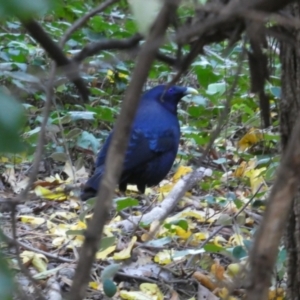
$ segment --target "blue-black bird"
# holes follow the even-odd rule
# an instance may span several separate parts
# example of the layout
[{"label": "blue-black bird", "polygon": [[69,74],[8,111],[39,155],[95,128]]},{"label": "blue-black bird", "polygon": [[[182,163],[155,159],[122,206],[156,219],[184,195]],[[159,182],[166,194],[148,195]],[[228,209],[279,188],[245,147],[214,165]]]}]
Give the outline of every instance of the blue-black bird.
[{"label": "blue-black bird", "polygon": [[[120,191],[126,191],[127,184],[132,184],[137,185],[138,190],[144,194],[146,186],[155,186],[167,175],[172,166],[177,154],[180,138],[180,131],[179,122],[177,116],[177,105],[183,96],[190,94],[195,94],[199,93],[195,89],[191,88],[176,86],[172,86],[167,89],[165,85],[159,85],[143,93],[133,124],[123,166],[123,170],[119,182],[119,187]],[[86,200],[96,195],[101,177],[104,172],[104,166],[105,160],[113,132],[108,137],[99,153],[96,161],[94,174],[89,178],[84,187],[81,196],[81,200]]]}]

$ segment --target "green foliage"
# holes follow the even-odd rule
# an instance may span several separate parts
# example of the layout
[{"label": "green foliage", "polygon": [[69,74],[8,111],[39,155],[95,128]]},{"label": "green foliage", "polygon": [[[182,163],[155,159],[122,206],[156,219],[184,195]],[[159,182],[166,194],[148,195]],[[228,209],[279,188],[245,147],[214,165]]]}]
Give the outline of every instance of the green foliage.
[{"label": "green foliage", "polygon": [[[9,267],[9,262],[2,251],[0,253],[0,281],[1,299],[6,300],[12,300],[14,295],[15,288],[14,275],[10,266]],[[0,231],[0,240],[2,243],[3,239],[3,234],[1,230]]]},{"label": "green foliage", "polygon": [[[0,152],[5,152],[9,160],[8,165],[15,163],[16,157],[12,153],[23,152],[27,160],[31,162],[35,150],[42,120],[42,111],[46,96],[40,85],[48,75],[50,60],[40,46],[29,36],[15,16],[27,17],[32,14],[42,16],[38,20],[52,38],[57,42],[68,28],[79,18],[92,10],[95,6],[95,1],[64,1],[63,5],[56,2],[41,0],[8,1],[0,0],[0,16],[10,17],[3,22],[3,29],[0,34],[2,41],[0,55],[0,77],[5,88],[0,95]],[[124,55],[120,51],[106,50],[85,59],[81,73],[91,93],[90,102],[86,104],[75,104],[74,100],[79,100],[79,95],[72,84],[59,77],[60,83],[55,87],[56,105],[52,109],[48,123],[45,150],[46,156],[52,158],[61,167],[67,159],[67,149],[73,161],[87,160],[87,156],[91,156],[97,152],[110,131],[120,110],[120,106],[134,66],[134,56]],[[237,85],[230,106],[230,110],[220,135],[215,142],[214,147],[219,156],[212,161],[221,168],[214,170],[212,178],[202,180],[198,187],[205,195],[199,202],[210,207],[224,209],[231,203],[238,209],[243,208],[244,202],[234,194],[241,189],[250,198],[253,194],[248,176],[223,177],[225,172],[232,173],[239,167],[240,162],[248,162],[254,159],[258,160],[256,168],[267,168],[261,173],[265,181],[272,182],[279,162],[277,147],[279,139],[277,102],[281,95],[278,59],[275,59],[274,72],[266,86],[266,91],[271,97],[272,127],[264,132],[263,138],[258,144],[241,151],[237,146],[242,136],[252,127],[260,128],[261,122],[257,96],[250,93],[248,61],[243,61],[241,71],[237,79]],[[237,59],[242,50],[239,43],[228,51],[226,42],[207,46],[205,50],[206,56],[198,56],[191,66],[189,73],[181,78],[179,84],[195,87],[199,90],[200,95],[183,99],[178,110],[182,135],[178,158],[174,168],[181,164],[192,165],[201,157],[203,148],[207,145],[228,99],[228,92],[232,84],[236,79]],[[139,29],[129,12],[127,1],[123,1],[90,19],[86,25],[73,33],[63,50],[69,58],[74,56],[90,42],[97,42],[112,38],[124,39],[133,35]],[[166,64],[156,61],[151,68],[145,88],[170,81],[176,73]],[[0,255],[0,287],[3,300],[12,290],[12,279],[4,258]],[[116,286],[112,280],[116,272],[113,266],[102,279],[105,293],[111,297],[116,291]],[[127,197],[116,199],[117,212],[140,204],[136,199]],[[231,247],[231,255],[239,261],[248,255],[247,240],[244,240],[244,246]],[[211,254],[229,250],[213,243],[207,243],[202,250]],[[176,225],[185,230],[189,229],[189,223],[184,218],[165,225],[169,231],[175,232],[171,225]],[[170,42],[160,49],[165,55],[176,56],[177,46]],[[264,204],[265,190],[254,197],[252,208],[259,209]],[[169,244],[174,238],[166,237],[149,242],[149,246],[160,247]],[[232,225],[232,216],[224,213],[216,223],[224,225]],[[100,249],[103,250],[115,243],[115,237],[101,239]],[[277,266],[283,275],[285,254],[283,248],[278,257]],[[82,221],[96,203],[94,198],[87,201],[88,209],[79,215]],[[182,22],[193,13],[190,8],[181,7],[180,16]],[[83,230],[72,230],[67,235],[83,235]],[[18,100],[6,93],[6,89],[18,96]],[[185,55],[190,49],[184,46],[182,50]],[[149,227],[149,223],[140,226]],[[220,196],[219,191],[226,191]],[[199,0],[202,4],[207,1]]]},{"label": "green foliage", "polygon": [[121,211],[127,208],[137,206],[139,203],[140,202],[136,199],[128,197],[124,197],[120,198],[114,199],[114,203],[115,201],[117,211]]},{"label": "green foliage", "polygon": [[113,297],[117,291],[117,287],[115,283],[110,279],[107,279],[103,280],[103,288],[105,295],[109,297]]},{"label": "green foliage", "polygon": [[165,228],[170,229],[171,229],[172,224],[173,225],[176,225],[180,227],[185,230],[189,229],[188,228],[188,224],[186,220],[182,219],[177,219],[179,220],[175,220],[169,223],[164,225]]},{"label": "green foliage", "polygon": [[0,17],[5,18],[3,17],[12,16],[28,17],[34,14],[38,14],[45,13],[48,9],[52,8],[56,1],[44,0],[39,1],[31,0],[25,0],[21,1],[17,0],[6,1],[4,0],[0,0]]},{"label": "green foliage", "polygon": [[115,294],[117,290],[117,286],[116,285],[112,280],[111,278],[113,278],[116,273],[117,273],[121,266],[118,264],[112,264],[108,266],[102,271],[101,278],[103,284],[103,288],[105,295],[109,297],[113,297]]},{"label": "green foliage", "polygon": [[1,299],[5,300],[9,300],[13,299],[13,293],[15,286],[13,279],[13,274],[10,269],[2,253],[0,253],[0,283],[1,295]]},{"label": "green foliage", "polygon": [[21,104],[12,97],[7,95],[2,91],[0,91],[0,108],[1,106],[0,115],[0,152],[18,152],[24,149],[24,145],[20,138],[20,133],[24,123],[24,110]]},{"label": "green foliage", "polygon": [[103,237],[101,240],[100,244],[99,251],[103,251],[111,246],[115,244],[116,240],[117,239],[113,236],[109,237]]},{"label": "green foliage", "polygon": [[217,253],[221,251],[222,251],[226,250],[222,247],[212,244],[208,244],[203,247],[206,252],[213,253]]},{"label": "green foliage", "polygon": [[237,259],[240,259],[247,256],[247,252],[245,251],[244,247],[240,246],[235,246],[237,247],[233,248],[232,253],[233,257]]}]

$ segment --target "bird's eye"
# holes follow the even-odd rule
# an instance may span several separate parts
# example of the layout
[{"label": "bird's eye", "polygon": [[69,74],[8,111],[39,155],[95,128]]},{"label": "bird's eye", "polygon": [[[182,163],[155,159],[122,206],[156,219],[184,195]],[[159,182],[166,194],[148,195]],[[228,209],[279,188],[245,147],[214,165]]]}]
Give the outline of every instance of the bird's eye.
[{"label": "bird's eye", "polygon": [[169,87],[168,93],[173,93],[174,92],[174,88],[172,86],[170,89]]}]

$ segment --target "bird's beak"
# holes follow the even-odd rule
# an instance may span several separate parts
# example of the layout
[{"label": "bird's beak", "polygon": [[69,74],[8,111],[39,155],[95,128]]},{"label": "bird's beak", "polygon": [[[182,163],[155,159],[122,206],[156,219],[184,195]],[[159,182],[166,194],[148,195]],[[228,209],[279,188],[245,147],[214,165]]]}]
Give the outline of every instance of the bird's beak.
[{"label": "bird's beak", "polygon": [[186,95],[195,95],[199,94],[197,90],[193,88],[189,87],[187,87],[185,92],[183,93]]}]

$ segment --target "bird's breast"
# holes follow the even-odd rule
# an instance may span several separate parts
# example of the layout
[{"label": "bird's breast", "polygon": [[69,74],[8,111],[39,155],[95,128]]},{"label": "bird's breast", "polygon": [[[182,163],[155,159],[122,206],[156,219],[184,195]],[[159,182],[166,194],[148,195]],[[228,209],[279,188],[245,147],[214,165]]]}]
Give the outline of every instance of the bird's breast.
[{"label": "bird's breast", "polygon": [[177,116],[173,114],[169,111],[157,103],[153,102],[145,105],[141,105],[136,115],[133,127],[138,126],[138,127],[147,129],[152,128],[155,130],[155,128],[163,130],[163,129],[167,129],[171,127],[175,127],[179,129],[179,124]]}]

